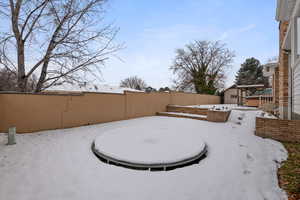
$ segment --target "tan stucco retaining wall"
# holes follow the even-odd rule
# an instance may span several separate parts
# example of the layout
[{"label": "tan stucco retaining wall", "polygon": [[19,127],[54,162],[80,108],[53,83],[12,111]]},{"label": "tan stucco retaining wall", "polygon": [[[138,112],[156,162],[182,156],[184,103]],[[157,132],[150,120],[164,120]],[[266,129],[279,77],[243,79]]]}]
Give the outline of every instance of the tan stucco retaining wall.
[{"label": "tan stucco retaining wall", "polygon": [[175,105],[194,105],[215,104],[219,104],[220,102],[220,98],[213,95],[204,95],[189,93],[181,93],[174,92],[170,93],[171,98],[170,102],[171,100],[170,104]]},{"label": "tan stucco retaining wall", "polygon": [[183,106],[176,106],[171,105],[167,106],[167,112],[174,112],[185,113],[194,114],[203,115],[207,115],[207,113],[208,109],[206,108],[198,108]]},{"label": "tan stucco retaining wall", "polygon": [[219,96],[181,93],[174,92],[168,93],[145,93],[125,92],[125,94],[91,93],[57,94],[24,94],[4,93],[0,94],[0,132],[7,132],[9,127],[16,126],[18,133],[24,133],[45,130],[74,127],[86,125],[114,121],[146,116],[150,116],[154,115],[158,112],[166,111],[166,106],[170,104],[186,105],[205,104],[217,104],[221,102]]}]

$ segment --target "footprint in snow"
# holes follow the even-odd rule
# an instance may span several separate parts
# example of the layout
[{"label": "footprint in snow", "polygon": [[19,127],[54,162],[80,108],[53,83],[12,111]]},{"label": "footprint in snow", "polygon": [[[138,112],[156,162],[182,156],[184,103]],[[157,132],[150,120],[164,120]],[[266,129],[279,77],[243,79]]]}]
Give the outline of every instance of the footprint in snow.
[{"label": "footprint in snow", "polygon": [[246,156],[249,161],[254,161],[254,159],[248,152]]},{"label": "footprint in snow", "polygon": [[252,173],[251,172],[251,171],[247,169],[246,168],[243,172],[243,174],[247,175]]},{"label": "footprint in snow", "polygon": [[281,152],[285,153],[286,151],[284,149],[280,149]]}]

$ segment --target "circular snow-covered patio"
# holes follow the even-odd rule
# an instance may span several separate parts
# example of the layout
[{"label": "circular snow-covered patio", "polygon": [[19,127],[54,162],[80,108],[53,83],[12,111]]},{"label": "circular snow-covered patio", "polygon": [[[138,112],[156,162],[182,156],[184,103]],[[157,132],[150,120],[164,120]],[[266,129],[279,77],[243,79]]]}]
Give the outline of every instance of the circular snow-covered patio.
[{"label": "circular snow-covered patio", "polygon": [[107,163],[134,169],[147,170],[151,170],[155,171],[160,170],[169,170],[197,163],[206,156],[207,149],[204,141],[199,136],[199,132],[195,131],[195,132],[170,131],[159,126],[146,130],[142,127],[125,127],[121,129],[114,129],[106,132],[96,138],[92,145],[92,150],[99,159]]}]

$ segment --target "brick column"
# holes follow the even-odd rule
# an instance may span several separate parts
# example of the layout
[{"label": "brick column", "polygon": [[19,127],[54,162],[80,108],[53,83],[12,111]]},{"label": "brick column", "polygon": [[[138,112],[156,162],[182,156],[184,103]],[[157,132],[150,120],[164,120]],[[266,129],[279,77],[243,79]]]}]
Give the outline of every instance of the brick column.
[{"label": "brick column", "polygon": [[277,106],[275,107],[279,107],[279,71],[278,67],[276,67],[273,75],[272,81],[273,97],[273,103]]},{"label": "brick column", "polygon": [[288,57],[289,57],[287,53],[281,48],[288,26],[288,22],[280,22],[279,29],[279,42],[280,46],[279,53],[279,64],[278,68],[279,72],[279,99],[279,107],[280,117],[283,119],[287,119],[288,117],[288,70],[289,66]]}]

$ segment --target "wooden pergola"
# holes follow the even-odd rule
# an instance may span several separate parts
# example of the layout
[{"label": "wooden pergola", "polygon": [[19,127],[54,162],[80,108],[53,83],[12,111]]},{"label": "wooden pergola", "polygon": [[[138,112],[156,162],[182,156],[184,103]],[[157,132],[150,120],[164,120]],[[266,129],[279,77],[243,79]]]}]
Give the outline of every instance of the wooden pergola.
[{"label": "wooden pergola", "polygon": [[254,85],[238,85],[236,86],[237,90],[237,101],[238,105],[244,105],[244,98],[245,100],[244,94],[244,92],[246,97],[249,92],[249,90],[254,88],[257,89],[264,88],[266,87],[262,84],[256,84]]}]

